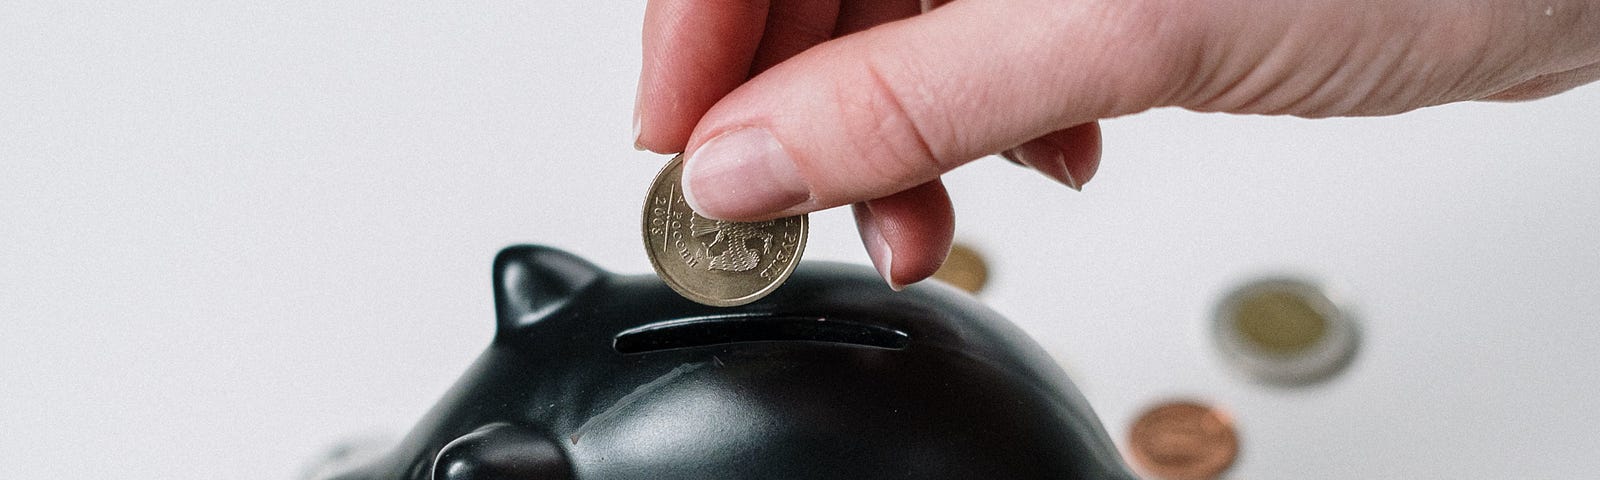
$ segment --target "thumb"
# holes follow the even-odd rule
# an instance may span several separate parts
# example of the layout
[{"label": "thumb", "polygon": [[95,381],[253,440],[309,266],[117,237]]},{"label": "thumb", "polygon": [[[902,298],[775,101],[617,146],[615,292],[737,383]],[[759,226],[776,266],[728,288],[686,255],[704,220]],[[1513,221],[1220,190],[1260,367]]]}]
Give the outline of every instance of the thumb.
[{"label": "thumb", "polygon": [[[702,117],[688,143],[683,187],[687,201],[701,215],[732,220],[754,220],[791,215],[883,197],[921,185],[962,164],[1065,128],[1161,105],[1172,86],[1172,63],[1157,26],[1163,23],[1156,12],[1131,10],[1130,5],[1162,2],[1062,2],[1041,0],[955,2],[930,12],[820,44],[760,74],[723,98]],[[1136,57],[1115,52],[1140,52]]]}]

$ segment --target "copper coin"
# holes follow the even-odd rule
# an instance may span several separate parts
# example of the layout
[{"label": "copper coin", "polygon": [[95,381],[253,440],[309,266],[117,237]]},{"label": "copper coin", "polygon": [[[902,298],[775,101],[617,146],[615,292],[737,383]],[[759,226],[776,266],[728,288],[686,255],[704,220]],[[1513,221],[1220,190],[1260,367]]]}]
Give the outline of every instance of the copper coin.
[{"label": "copper coin", "polygon": [[1131,457],[1137,467],[1153,477],[1165,480],[1215,480],[1235,462],[1239,447],[1237,435],[1229,417],[1217,409],[1193,401],[1176,401],[1159,405],[1142,414],[1131,428],[1129,442]]},{"label": "copper coin", "polygon": [[972,247],[958,243],[953,246],[942,266],[934,273],[933,277],[970,293],[977,293],[985,287],[988,279],[988,268],[984,257]]}]

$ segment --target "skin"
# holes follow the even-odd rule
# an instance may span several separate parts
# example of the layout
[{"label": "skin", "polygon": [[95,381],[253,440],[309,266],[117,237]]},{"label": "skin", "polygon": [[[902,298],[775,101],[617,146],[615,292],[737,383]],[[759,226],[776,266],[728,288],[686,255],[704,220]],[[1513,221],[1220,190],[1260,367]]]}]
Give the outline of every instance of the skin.
[{"label": "skin", "polygon": [[[867,251],[888,283],[897,287],[925,279],[940,266],[950,246],[955,220],[939,175],[994,152],[1075,189],[1092,178],[1100,160],[1099,120],[1171,105],[1197,111],[1320,117],[1390,115],[1446,103],[1480,100],[1523,100],[1545,97],[1600,79],[1600,0],[1305,0],[1268,2],[1244,0],[958,0],[925,12],[917,0],[649,0],[643,31],[643,64],[635,115],[636,146],[659,153],[686,152],[685,190],[698,213],[715,219],[761,220],[852,204]],[[720,166],[739,156],[776,160],[717,176]],[[767,138],[757,149],[721,148]],[[700,150],[719,136],[719,148]]]}]

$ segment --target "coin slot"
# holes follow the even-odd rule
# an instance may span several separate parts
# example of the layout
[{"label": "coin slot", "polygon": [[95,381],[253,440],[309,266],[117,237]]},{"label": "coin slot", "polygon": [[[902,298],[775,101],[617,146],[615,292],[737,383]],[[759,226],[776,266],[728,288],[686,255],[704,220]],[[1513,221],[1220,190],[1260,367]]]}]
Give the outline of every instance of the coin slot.
[{"label": "coin slot", "polygon": [[612,345],[618,353],[629,354],[737,343],[802,341],[841,344],[888,349],[904,349],[909,342],[909,335],[901,331],[885,327],[813,317],[740,317],[681,320],[649,325],[623,332],[616,336]]}]

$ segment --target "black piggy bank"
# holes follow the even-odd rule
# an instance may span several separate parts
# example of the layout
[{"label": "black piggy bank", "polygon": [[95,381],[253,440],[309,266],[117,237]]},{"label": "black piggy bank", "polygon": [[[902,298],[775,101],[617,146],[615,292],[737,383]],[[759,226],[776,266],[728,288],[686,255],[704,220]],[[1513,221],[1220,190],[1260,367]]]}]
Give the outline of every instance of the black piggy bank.
[{"label": "black piggy bank", "polygon": [[615,276],[561,250],[518,245],[500,252],[493,267],[498,330],[486,352],[425,418],[390,452],[374,462],[333,476],[341,480],[589,480],[1092,479],[1133,480],[1095,415],[1049,356],[1019,330],[964,293],[942,285],[917,285],[895,293],[866,267],[824,263],[803,263],[783,287],[756,303],[734,308],[706,307],[681,298],[654,276]]}]

